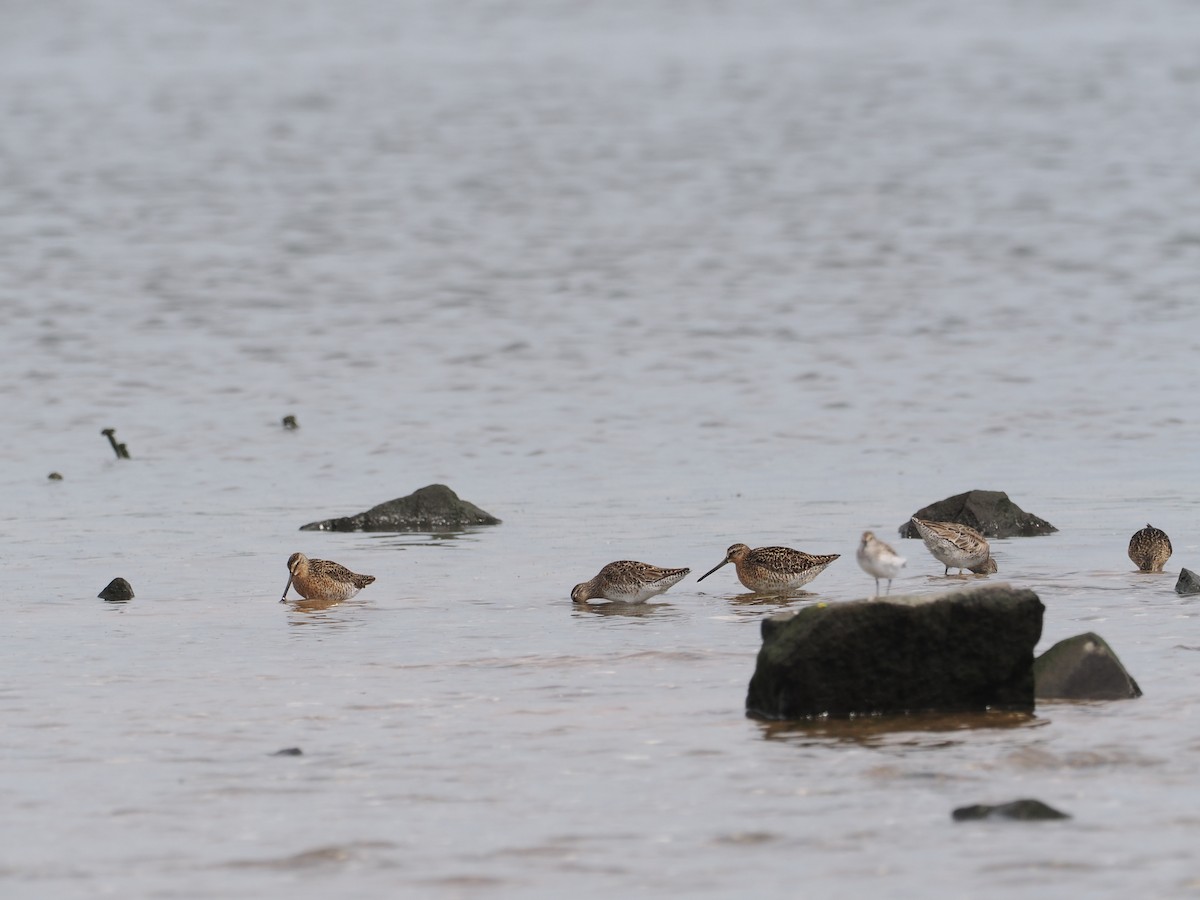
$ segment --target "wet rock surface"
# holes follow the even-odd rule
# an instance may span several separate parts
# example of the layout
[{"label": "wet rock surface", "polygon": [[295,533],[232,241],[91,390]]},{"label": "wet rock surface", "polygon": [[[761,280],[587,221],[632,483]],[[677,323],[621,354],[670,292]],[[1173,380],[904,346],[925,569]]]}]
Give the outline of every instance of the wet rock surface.
[{"label": "wet rock surface", "polygon": [[113,579],[97,596],[102,599],[112,602],[126,602],[134,597],[134,592],[129,582],[123,578],[118,577]]},{"label": "wet rock surface", "polygon": [[[1036,536],[1057,531],[1049,522],[1023,510],[1010,500],[1007,494],[1001,491],[973,490],[931,504],[913,513],[916,518],[938,522],[952,522],[972,527],[986,537]],[[919,534],[910,519],[898,528],[901,538],[920,538]]]},{"label": "wet rock surface", "polygon": [[1099,635],[1089,632],[1059,641],[1038,657],[1033,664],[1036,697],[1040,700],[1107,700],[1136,698],[1142,695],[1141,689],[1125,668],[1109,645]]},{"label": "wet rock surface", "polygon": [[1022,799],[1003,804],[995,805],[976,804],[955,809],[952,814],[952,818],[957,821],[998,820],[1031,821],[1061,820],[1072,818],[1069,814],[1063,813],[1037,799]]},{"label": "wet rock surface", "polygon": [[844,717],[882,713],[961,712],[994,709],[1032,711],[1034,704],[1033,649],[1041,633],[1044,606],[1034,592],[1002,583],[933,595],[888,597],[817,606],[763,620],[763,640],[745,704],[749,715],[776,721],[820,716]]},{"label": "wet rock surface", "polygon": [[445,485],[435,484],[421,488],[410,495],[382,503],[364,512],[351,516],[325,520],[304,525],[300,530],[348,532],[361,531],[434,531],[478,525],[499,525],[500,520],[470,502],[460,499],[455,492]]},{"label": "wet rock surface", "polygon": [[1177,594],[1183,595],[1187,595],[1200,593],[1200,577],[1194,572],[1186,568],[1182,568],[1179,575],[1174,589]]}]

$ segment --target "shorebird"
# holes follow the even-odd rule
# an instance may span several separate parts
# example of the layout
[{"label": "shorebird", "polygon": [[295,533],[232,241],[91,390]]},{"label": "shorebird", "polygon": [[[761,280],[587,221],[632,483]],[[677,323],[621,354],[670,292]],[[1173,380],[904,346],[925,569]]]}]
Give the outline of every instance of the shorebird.
[{"label": "shorebird", "polygon": [[1144,528],[1138,531],[1131,537],[1128,548],[1128,557],[1144,572],[1162,572],[1165,563],[1172,553],[1172,545],[1166,533],[1148,524]]},{"label": "shorebird", "polygon": [[574,603],[585,603],[591,599],[605,599],[616,603],[639,604],[669,589],[690,572],[689,568],[674,568],[666,569],[629,559],[608,563],[591,579],[575,586],[570,593]]},{"label": "shorebird", "polygon": [[335,562],[318,559],[310,559],[301,553],[293,553],[288,560],[289,578],[280,602],[285,602],[289,588],[294,586],[298,594],[306,600],[342,601],[355,596],[359,590],[374,582],[375,576],[357,574]]},{"label": "shorebird", "polygon": [[945,566],[947,576],[951,567],[959,569],[959,575],[966,568],[976,574],[991,574],[997,571],[996,562],[991,558],[989,542],[979,532],[967,526],[951,522],[936,522],[920,519],[914,516],[911,520],[917,529],[925,544],[933,556]]},{"label": "shorebird", "polygon": [[830,564],[839,558],[840,554],[814,555],[790,548],[777,546],[752,549],[741,542],[729,546],[724,560],[700,577],[700,582],[728,563],[734,563],[738,578],[745,587],[756,593],[786,592],[796,590],[810,582]]},{"label": "shorebird", "polygon": [[870,531],[864,531],[856,556],[858,563],[863,570],[875,578],[875,592],[878,596],[878,583],[880,578],[886,578],[888,582],[887,592],[890,594],[891,581],[899,574],[900,569],[906,565],[906,559],[898,555],[890,545],[881,541]]}]

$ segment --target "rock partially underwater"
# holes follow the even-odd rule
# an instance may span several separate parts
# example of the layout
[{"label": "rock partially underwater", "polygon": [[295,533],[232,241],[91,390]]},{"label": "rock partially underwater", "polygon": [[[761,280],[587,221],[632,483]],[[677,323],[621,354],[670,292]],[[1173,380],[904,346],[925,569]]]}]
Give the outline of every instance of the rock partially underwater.
[{"label": "rock partially underwater", "polygon": [[1040,821],[1070,819],[1070,815],[1059,811],[1037,799],[1021,799],[1007,803],[996,805],[977,804],[955,809],[951,817],[956,821],[993,820]]},{"label": "rock partially underwater", "polygon": [[749,716],[778,720],[930,711],[959,712],[988,710],[1033,711],[1034,703],[1033,650],[1041,633],[1044,606],[1034,592],[1001,583],[932,595],[887,597],[816,606],[766,619],[762,625],[763,642],[745,702]]},{"label": "rock partially underwater", "polygon": [[[973,490],[930,504],[913,514],[917,518],[939,522],[951,522],[965,525],[978,531],[986,537],[1006,538],[1016,536],[1035,536],[1058,531],[1049,522],[1022,510],[1002,491]],[[920,538],[917,530],[911,519],[899,527],[899,535],[904,538]]]},{"label": "rock partially underwater", "polygon": [[1142,695],[1141,689],[1125,668],[1109,645],[1099,635],[1089,632],[1060,641],[1041,654],[1033,663],[1036,697],[1040,700],[1108,700],[1136,698]]},{"label": "rock partially underwater", "polygon": [[1200,593],[1200,579],[1195,572],[1186,568],[1181,568],[1174,590],[1177,594],[1184,595],[1188,595]]},{"label": "rock partially underwater", "polygon": [[96,596],[110,602],[126,602],[134,597],[134,593],[130,583],[125,578],[116,577]]},{"label": "rock partially underwater", "polygon": [[368,531],[400,532],[405,531],[435,531],[478,525],[499,525],[500,520],[471,503],[460,499],[455,492],[445,485],[435,484],[421,488],[410,495],[385,502],[353,516],[330,519],[303,525],[300,530],[345,532]]}]

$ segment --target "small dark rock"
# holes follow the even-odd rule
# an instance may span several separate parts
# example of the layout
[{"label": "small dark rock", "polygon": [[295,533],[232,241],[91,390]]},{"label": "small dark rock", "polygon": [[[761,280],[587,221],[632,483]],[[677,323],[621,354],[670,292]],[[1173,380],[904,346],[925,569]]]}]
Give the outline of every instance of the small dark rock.
[{"label": "small dark rock", "polygon": [[477,525],[499,525],[500,520],[471,503],[460,499],[448,486],[435,484],[420,489],[408,496],[388,501],[356,515],[310,523],[303,526],[299,530],[348,532],[359,531],[435,531]]},{"label": "small dark rock", "polygon": [[1062,640],[1051,647],[1033,661],[1036,698],[1044,700],[1107,700],[1135,698],[1143,695],[1140,687],[1125,669],[1113,650],[1100,636],[1090,632]]},{"label": "small dark rock", "polygon": [[59,481],[63,480],[62,474],[56,471],[49,473],[48,480],[55,481]]},{"label": "small dark rock", "polygon": [[[915,517],[940,522],[953,522],[971,527],[987,537],[1035,536],[1058,531],[1049,522],[1022,510],[1010,500],[1006,492],[979,490],[972,490],[931,504],[914,513]],[[920,538],[911,518],[898,528],[901,538]]]},{"label": "small dark rock", "polygon": [[1194,572],[1186,568],[1182,568],[1178,577],[1175,587],[1175,592],[1181,595],[1187,595],[1200,593],[1200,577]]},{"label": "small dark rock", "polygon": [[282,418],[282,427],[288,430],[294,430],[298,428],[298,424],[294,415],[288,415]]},{"label": "small dark rock", "polygon": [[888,597],[808,607],[792,615],[767,618],[762,625],[763,642],[746,698],[747,715],[774,720],[792,720],[820,716],[843,717],[881,713],[952,712],[999,710],[1031,712],[1034,706],[1033,649],[1041,633],[1044,606],[1034,592],[1002,583],[926,596]]},{"label": "small dark rock", "polygon": [[102,599],[112,602],[126,602],[134,597],[134,592],[129,582],[123,578],[118,577],[113,579],[97,596]]},{"label": "small dark rock", "polygon": [[302,749],[298,747],[290,747],[281,749],[269,755],[272,756],[299,756],[303,755]]},{"label": "small dark rock", "polygon": [[1063,813],[1036,799],[1021,799],[1000,805],[989,805],[979,804],[958,808],[953,811],[952,816],[955,821],[992,820],[1001,819],[1020,821],[1037,821],[1069,819],[1071,815]]}]

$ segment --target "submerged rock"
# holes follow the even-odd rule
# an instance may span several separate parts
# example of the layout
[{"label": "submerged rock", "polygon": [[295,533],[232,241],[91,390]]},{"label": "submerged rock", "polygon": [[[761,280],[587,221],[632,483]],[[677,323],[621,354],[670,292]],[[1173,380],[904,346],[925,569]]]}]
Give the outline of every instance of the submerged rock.
[{"label": "submerged rock", "polygon": [[435,484],[422,488],[407,496],[388,501],[356,515],[310,523],[302,526],[300,530],[349,532],[356,531],[432,531],[476,525],[499,525],[500,520],[471,503],[460,499],[448,486]]},{"label": "submerged rock", "polygon": [[1135,698],[1142,695],[1142,690],[1126,670],[1109,645],[1097,634],[1089,632],[1060,641],[1041,654],[1033,663],[1036,698],[1048,700],[1106,700]]},{"label": "submerged rock", "polygon": [[1181,568],[1175,587],[1175,592],[1182,595],[1187,595],[1200,593],[1200,577],[1194,572],[1186,568]]},{"label": "submerged rock", "polygon": [[134,592],[129,582],[123,578],[118,577],[113,579],[97,596],[102,599],[112,602],[126,602],[134,597]]},{"label": "submerged rock", "polygon": [[[973,490],[930,504],[913,514],[917,518],[939,522],[953,522],[971,527],[987,537],[1033,536],[1055,532],[1056,528],[1048,522],[1022,510],[1002,491]],[[902,538],[920,538],[911,518],[898,528]]]},{"label": "submerged rock", "polygon": [[1027,821],[1058,820],[1072,818],[1069,814],[1063,813],[1037,799],[1022,799],[999,805],[978,804],[955,809],[951,817],[956,821],[1000,819]]},{"label": "submerged rock", "polygon": [[1030,711],[1034,708],[1033,649],[1041,633],[1044,606],[1034,592],[1000,583],[933,595],[887,597],[818,606],[766,619],[762,626],[763,642],[745,702],[749,716],[782,720],[824,716],[843,717],[881,713],[958,712],[991,709]]}]

